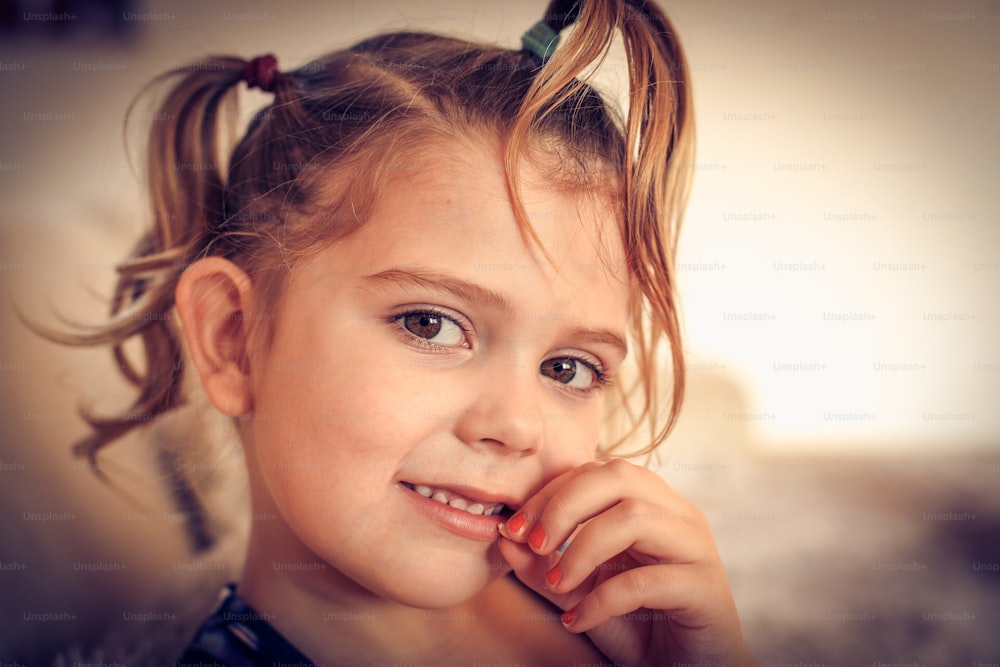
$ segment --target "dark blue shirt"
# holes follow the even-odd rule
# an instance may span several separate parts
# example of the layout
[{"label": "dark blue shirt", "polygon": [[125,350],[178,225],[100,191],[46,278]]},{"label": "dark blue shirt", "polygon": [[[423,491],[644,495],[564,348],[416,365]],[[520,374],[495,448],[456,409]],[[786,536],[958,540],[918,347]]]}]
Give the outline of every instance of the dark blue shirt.
[{"label": "dark blue shirt", "polygon": [[193,639],[180,658],[174,663],[176,667],[271,667],[277,663],[290,667],[316,667],[316,665],[270,625],[265,615],[258,612],[235,593],[235,584],[228,584],[223,592],[224,597],[218,608],[198,629]]}]

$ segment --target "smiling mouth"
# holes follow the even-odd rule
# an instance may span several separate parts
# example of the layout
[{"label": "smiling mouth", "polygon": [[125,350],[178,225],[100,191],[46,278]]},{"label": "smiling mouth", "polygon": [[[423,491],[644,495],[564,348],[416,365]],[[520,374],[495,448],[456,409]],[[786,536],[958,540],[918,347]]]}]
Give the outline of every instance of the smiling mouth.
[{"label": "smiling mouth", "polygon": [[512,514],[512,510],[502,502],[491,502],[485,503],[474,500],[448,489],[443,489],[422,484],[415,484],[403,481],[399,483],[421,496],[451,507],[455,509],[464,511],[472,515],[495,516],[507,516]]}]

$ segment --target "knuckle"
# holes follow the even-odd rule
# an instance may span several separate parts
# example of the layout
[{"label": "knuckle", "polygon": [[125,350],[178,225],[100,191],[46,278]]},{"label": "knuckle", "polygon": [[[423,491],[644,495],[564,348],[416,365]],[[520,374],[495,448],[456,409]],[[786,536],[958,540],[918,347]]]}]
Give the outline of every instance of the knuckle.
[{"label": "knuckle", "polygon": [[642,599],[647,582],[644,574],[638,569],[631,569],[617,576],[595,589],[592,593],[597,603],[604,609],[619,610],[625,606],[630,606],[630,601],[636,601]]},{"label": "knuckle", "polygon": [[540,520],[552,527],[560,526],[564,524],[569,520],[570,512],[570,508],[566,500],[563,496],[557,495],[552,498],[544,509],[541,515]]},{"label": "knuckle", "polygon": [[703,530],[710,530],[710,524],[706,516],[699,506],[691,504],[687,504],[685,508],[690,523]]},{"label": "knuckle", "polygon": [[605,586],[607,585],[596,588],[592,593],[593,599],[596,606],[602,609],[612,607],[617,596],[611,586]]},{"label": "knuckle", "polygon": [[632,470],[635,466],[624,459],[616,458],[618,459],[612,459],[602,466],[602,471],[612,476],[618,480],[624,479],[626,475],[630,474]]},{"label": "knuckle", "polygon": [[637,524],[649,517],[649,508],[646,503],[634,498],[626,498],[619,502],[620,508],[625,520],[631,523]]},{"label": "knuckle", "polygon": [[627,571],[623,577],[622,585],[627,596],[631,599],[636,599],[641,597],[648,588],[648,582],[646,576],[641,567]]}]

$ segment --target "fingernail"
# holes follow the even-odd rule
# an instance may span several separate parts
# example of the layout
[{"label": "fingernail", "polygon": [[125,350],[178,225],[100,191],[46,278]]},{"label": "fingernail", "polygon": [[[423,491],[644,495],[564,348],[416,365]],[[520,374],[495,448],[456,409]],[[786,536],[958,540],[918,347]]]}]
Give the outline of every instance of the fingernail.
[{"label": "fingernail", "polygon": [[561,579],[561,575],[562,575],[560,566],[557,564],[547,572],[546,576],[546,580],[550,588],[555,587]]},{"label": "fingernail", "polygon": [[526,520],[525,516],[522,514],[515,514],[506,524],[507,530],[512,534],[516,535],[522,530],[525,524]]},{"label": "fingernail", "polygon": [[577,620],[577,615],[576,610],[572,609],[565,612],[561,615],[561,621],[564,626],[568,628]]},{"label": "fingernail", "polygon": [[546,536],[543,527],[539,524],[534,527],[529,536],[528,541],[531,547],[537,550],[541,549],[545,542]]}]

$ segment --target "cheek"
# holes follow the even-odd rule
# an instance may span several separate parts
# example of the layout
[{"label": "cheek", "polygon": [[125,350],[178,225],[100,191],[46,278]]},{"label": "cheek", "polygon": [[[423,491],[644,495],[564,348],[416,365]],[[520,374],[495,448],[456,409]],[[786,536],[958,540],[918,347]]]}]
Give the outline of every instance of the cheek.
[{"label": "cheek", "polygon": [[419,434],[402,432],[397,408],[387,402],[385,393],[328,376],[307,381],[286,383],[276,382],[266,391],[262,407],[273,412],[273,418],[260,420],[254,431],[254,460],[265,491],[286,521],[301,538],[316,546],[345,537],[359,526],[377,524],[399,463]]},{"label": "cheek", "polygon": [[307,466],[336,479],[360,477],[357,482],[391,474],[393,464],[415,445],[427,437],[435,421],[434,416],[447,410],[428,378],[428,371],[394,352],[393,341],[347,327],[339,327],[335,335],[309,334],[320,327],[304,325],[305,334],[301,339],[273,350],[256,384],[259,410],[268,417],[260,422],[258,449],[271,465],[303,468]]},{"label": "cheek", "polygon": [[603,406],[603,401],[595,401],[600,406],[588,411],[586,415],[576,421],[580,431],[578,435],[582,443],[587,443],[578,447],[581,459],[580,464],[596,460],[597,456],[604,411]]},{"label": "cheek", "polygon": [[598,396],[579,404],[575,400],[568,402],[562,397],[557,396],[540,416],[544,421],[544,441],[540,456],[540,461],[551,476],[555,475],[596,459],[603,420],[603,402]]}]

